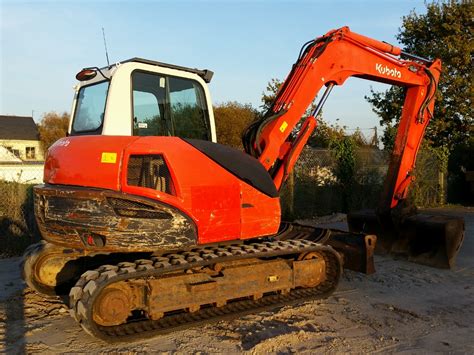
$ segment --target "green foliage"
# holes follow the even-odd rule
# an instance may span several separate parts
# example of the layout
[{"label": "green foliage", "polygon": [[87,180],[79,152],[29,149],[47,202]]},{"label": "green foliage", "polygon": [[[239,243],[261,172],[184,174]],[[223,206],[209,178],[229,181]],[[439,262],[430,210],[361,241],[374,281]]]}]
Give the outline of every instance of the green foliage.
[{"label": "green foliage", "polygon": [[474,205],[474,194],[466,177],[467,172],[474,171],[474,136],[471,136],[467,142],[458,145],[451,151],[448,162],[448,168],[449,172],[448,179],[448,202],[453,203],[460,203],[468,205]]},{"label": "green foliage", "polygon": [[[426,131],[426,138],[430,145],[437,146],[447,146],[450,150],[457,145],[467,141],[473,132],[472,102],[474,74],[472,62],[474,52],[473,27],[474,7],[471,0],[449,1],[426,3],[427,13],[419,15],[413,12],[403,18],[402,27],[397,37],[404,47],[404,51],[428,58],[438,58],[442,60],[443,69],[438,87],[434,116]],[[403,100],[403,90],[397,87],[393,87],[386,91],[381,93],[372,92],[370,97],[366,98],[372,105],[375,112],[380,116],[382,125],[388,127],[388,132],[384,136],[383,142],[389,145],[393,135],[391,131],[397,125]]]},{"label": "green foliage", "polygon": [[278,91],[283,83],[282,81],[276,78],[272,78],[267,84],[266,88],[264,92],[262,92],[262,96],[261,100],[262,104],[260,107],[262,112],[262,114],[264,114],[269,110],[275,99],[278,92]]},{"label": "green foliage", "polygon": [[228,102],[214,106],[214,112],[217,135],[217,141],[222,144],[228,145],[237,148],[243,149],[241,140],[242,132],[257,116],[257,111],[249,104],[241,104],[237,102]]},{"label": "green foliage", "polygon": [[408,198],[412,204],[418,207],[432,207],[444,205],[446,201],[446,180],[449,156],[449,150],[445,147],[433,147],[425,143],[420,149],[417,159],[417,164],[414,171],[415,180],[410,187]]},{"label": "green foliage", "polygon": [[44,152],[56,141],[61,138],[66,136],[70,119],[69,114],[65,112],[61,114],[54,112],[49,112],[44,114],[42,119],[38,126],[41,141]]},{"label": "green foliage", "polygon": [[174,130],[175,136],[198,139],[207,139],[207,132],[210,131],[208,124],[202,109],[196,105],[178,103],[171,106],[171,113]]},{"label": "green foliage", "polygon": [[33,185],[22,184],[15,182],[8,182],[0,180],[0,196],[2,196],[0,204],[0,255],[20,255],[29,244],[40,241],[40,236],[34,216],[33,189]]},{"label": "green foliage", "polygon": [[383,145],[383,149],[387,152],[392,152],[394,147],[394,144],[398,128],[398,124],[393,125],[388,123],[385,127],[381,140],[381,141]]},{"label": "green foliage", "polygon": [[330,144],[330,148],[334,155],[337,163],[335,171],[335,174],[339,182],[343,189],[342,193],[343,195],[343,208],[344,212],[348,212],[350,205],[350,197],[352,189],[355,183],[355,179],[356,173],[355,169],[356,165],[356,158],[355,151],[356,145],[352,137],[345,137],[341,139],[333,140]]},{"label": "green foliage", "polygon": [[312,147],[324,148],[328,148],[332,142],[343,139],[345,135],[344,127],[342,127],[337,124],[331,124],[327,123],[323,118],[319,118],[317,127],[309,139],[307,144]]},{"label": "green foliage", "polygon": [[342,139],[338,139],[331,142],[330,147],[336,159],[337,163],[335,174],[341,184],[345,187],[350,187],[354,182],[355,170],[356,162],[355,149],[356,145],[352,137],[345,137]]}]

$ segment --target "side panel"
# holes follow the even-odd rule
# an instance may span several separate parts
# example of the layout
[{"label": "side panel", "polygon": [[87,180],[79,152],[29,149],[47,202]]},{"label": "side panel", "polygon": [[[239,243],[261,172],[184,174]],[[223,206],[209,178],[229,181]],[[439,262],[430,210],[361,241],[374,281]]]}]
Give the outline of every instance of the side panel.
[{"label": "side panel", "polygon": [[253,238],[257,236],[262,236],[274,234],[276,233],[280,224],[281,211],[280,210],[280,201],[279,197],[271,198],[256,190],[252,187],[244,183],[241,184],[242,191],[242,205],[241,217],[242,221],[241,234],[241,239]]},{"label": "side panel", "polygon": [[[125,152],[124,165],[122,172],[122,191],[128,193],[150,197],[170,204],[179,208],[194,219],[198,228],[198,240],[200,244],[243,238],[249,238],[273,234],[277,232],[280,221],[280,206],[278,197],[272,198],[258,191],[229,172],[208,157],[179,138],[171,137],[142,137],[127,148]],[[162,154],[169,168],[176,192],[175,196],[151,189],[127,185],[126,176],[126,170],[129,155]]]},{"label": "side panel", "polygon": [[[163,201],[178,207],[194,219],[198,227],[199,244],[240,238],[240,181],[231,174],[212,161],[207,157],[179,138],[173,137],[142,137],[125,150],[124,168],[122,172],[122,192],[145,196]],[[162,154],[166,160],[176,191],[176,197],[156,190],[128,185],[126,180],[128,159],[131,155],[141,155],[144,154]]]},{"label": "side panel", "polygon": [[[280,209],[279,198],[268,196],[237,177],[194,147],[177,137],[134,137],[112,136],[79,136],[62,139],[51,148],[45,171],[45,182],[58,190],[64,187],[87,187],[91,190],[110,192],[117,191],[130,199],[144,197],[175,209],[184,216],[189,217],[196,229],[198,245],[229,240],[252,238],[277,233],[280,222]],[[60,199],[51,198],[52,205],[51,216],[55,221],[53,229],[62,230],[60,220],[72,222],[68,219],[77,217],[66,215],[61,218],[61,204],[74,214],[73,210],[78,209],[80,218],[83,223],[89,219],[96,224],[95,230],[107,230],[107,226],[100,223],[118,222],[110,229],[120,231],[124,228],[136,226],[126,232],[132,244],[134,232],[139,240],[143,240],[144,230],[158,235],[158,230],[153,232],[153,225],[144,220],[124,226],[124,218],[112,217],[111,208],[92,196],[90,207],[86,202],[87,196],[81,197],[76,207],[72,206],[65,200],[67,193],[63,193]],[[173,188],[164,190],[156,185],[144,185],[137,183],[136,178],[128,180],[130,156],[161,156],[169,171],[167,179],[172,181]],[[155,177],[156,171],[145,165],[145,173]],[[132,176],[136,176],[136,163],[130,164],[133,172]],[[70,233],[58,233],[66,236]],[[107,210],[105,215],[100,211]],[[152,245],[159,245],[155,241]]]},{"label": "side panel", "polygon": [[129,137],[77,136],[75,137],[69,137],[60,139],[49,148],[44,170],[44,182],[53,184],[83,186],[108,189],[117,191],[120,190],[120,183],[119,178],[123,148],[138,138],[136,137]]}]

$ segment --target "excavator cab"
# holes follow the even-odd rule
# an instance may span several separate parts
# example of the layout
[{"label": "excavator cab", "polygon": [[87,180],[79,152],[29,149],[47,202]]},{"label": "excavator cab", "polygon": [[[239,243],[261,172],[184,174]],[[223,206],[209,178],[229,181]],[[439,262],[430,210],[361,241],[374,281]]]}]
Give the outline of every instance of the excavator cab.
[{"label": "excavator cab", "polygon": [[69,136],[90,135],[153,136],[176,136],[184,138],[197,139],[215,142],[216,137],[212,105],[207,85],[212,79],[213,71],[188,68],[138,58],[134,58],[103,68],[92,67],[81,70],[76,76],[80,83],[76,87],[69,129]]}]

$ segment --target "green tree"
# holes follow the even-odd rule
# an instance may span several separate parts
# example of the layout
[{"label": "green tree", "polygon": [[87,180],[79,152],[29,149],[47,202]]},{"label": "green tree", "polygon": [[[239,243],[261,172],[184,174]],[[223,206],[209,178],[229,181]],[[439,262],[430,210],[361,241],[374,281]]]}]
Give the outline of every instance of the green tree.
[{"label": "green tree", "polygon": [[344,137],[331,140],[329,147],[337,162],[335,174],[342,188],[343,206],[343,211],[348,213],[351,203],[351,196],[355,182],[356,168],[356,157],[355,152],[356,144],[352,136],[346,136]]},{"label": "green tree", "polygon": [[60,114],[56,112],[49,112],[44,114],[41,121],[38,125],[39,132],[43,150],[46,152],[49,147],[56,141],[61,138],[66,136],[68,129],[69,121],[70,117],[68,113],[64,112]]},{"label": "green tree", "polygon": [[283,83],[282,81],[276,78],[272,78],[267,84],[265,91],[262,93],[262,97],[261,100],[262,104],[260,107],[263,115],[264,114],[270,109],[270,108],[277,95],[278,91]]},{"label": "green tree", "polygon": [[[438,87],[434,116],[426,131],[426,138],[429,144],[435,146],[445,146],[451,149],[457,145],[466,142],[473,133],[473,126],[472,107],[474,74],[473,67],[474,45],[473,38],[474,28],[473,24],[474,12],[474,7],[471,0],[450,0],[426,4],[426,14],[419,15],[413,11],[402,19],[402,25],[397,38],[403,46],[405,51],[427,58],[438,58],[442,60],[443,69]],[[372,105],[373,109],[381,119],[380,123],[386,128],[382,140],[385,146],[393,146],[394,131],[400,116],[403,99],[403,89],[395,86],[384,92],[373,92],[366,98]]]},{"label": "green tree", "polygon": [[228,102],[220,104],[214,106],[214,113],[216,126],[217,140],[219,143],[231,146],[237,148],[243,149],[241,140],[242,132],[257,116],[257,111],[249,104],[242,104],[235,102]]},{"label": "green tree", "polygon": [[309,139],[307,144],[312,147],[327,148],[335,141],[343,139],[345,136],[345,127],[340,126],[337,122],[334,124],[330,124],[320,117],[318,119],[318,124],[315,130]]}]

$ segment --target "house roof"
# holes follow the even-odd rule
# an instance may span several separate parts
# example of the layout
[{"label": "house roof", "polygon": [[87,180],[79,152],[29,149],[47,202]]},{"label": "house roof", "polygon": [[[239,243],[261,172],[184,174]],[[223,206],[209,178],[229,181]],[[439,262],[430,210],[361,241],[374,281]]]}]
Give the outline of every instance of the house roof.
[{"label": "house roof", "polygon": [[25,140],[39,140],[39,135],[37,127],[32,117],[18,116],[12,116],[0,115],[0,139]]}]

